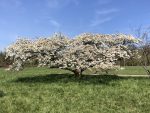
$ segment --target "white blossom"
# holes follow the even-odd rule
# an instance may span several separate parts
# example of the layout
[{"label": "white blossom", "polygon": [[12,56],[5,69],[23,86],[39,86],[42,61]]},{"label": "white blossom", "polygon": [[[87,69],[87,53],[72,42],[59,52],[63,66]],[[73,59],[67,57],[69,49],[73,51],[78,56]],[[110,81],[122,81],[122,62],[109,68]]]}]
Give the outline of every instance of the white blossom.
[{"label": "white blossom", "polygon": [[130,35],[120,34],[105,35],[103,34],[95,34],[85,33],[78,36],[77,36],[73,39],[68,38],[65,36],[59,35],[55,35],[51,37],[45,38],[41,38],[34,40],[22,39],[18,40],[13,44],[9,46],[6,50],[6,58],[8,58],[13,59],[14,63],[9,67],[12,69],[18,70],[23,69],[23,64],[28,61],[31,61],[37,59],[39,63],[39,66],[57,67],[58,68],[66,69],[70,70],[74,72],[77,70],[81,73],[85,70],[90,68],[94,68],[104,70],[114,69],[118,67],[117,60],[121,58],[130,58],[133,54],[128,48],[129,43],[130,44],[137,43],[140,41],[139,40]]}]

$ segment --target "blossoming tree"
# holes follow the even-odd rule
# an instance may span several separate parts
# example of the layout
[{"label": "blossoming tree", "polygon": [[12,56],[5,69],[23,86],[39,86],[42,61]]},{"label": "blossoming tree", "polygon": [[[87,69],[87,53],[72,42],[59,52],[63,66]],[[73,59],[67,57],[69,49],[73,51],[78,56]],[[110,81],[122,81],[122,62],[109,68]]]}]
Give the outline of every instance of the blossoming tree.
[{"label": "blossoming tree", "polygon": [[134,43],[138,43],[138,39],[136,39],[132,36],[131,35],[119,34],[106,35],[102,34],[94,34],[86,33],[75,37],[74,39],[67,38],[66,36],[59,35],[55,35],[51,37],[47,38],[40,38],[35,40],[23,39],[17,40],[17,42],[9,46],[6,50],[6,58],[11,58],[14,62],[10,67],[10,69],[19,70],[23,69],[23,67],[24,63],[28,61],[32,61],[36,59],[38,60],[39,66],[47,66],[51,68],[56,67],[54,68],[59,68],[72,71],[75,75],[79,76],[87,69],[93,68],[108,71],[106,70],[114,69],[119,67],[117,63],[117,61],[121,58],[129,58],[134,54],[128,48],[129,45]]}]

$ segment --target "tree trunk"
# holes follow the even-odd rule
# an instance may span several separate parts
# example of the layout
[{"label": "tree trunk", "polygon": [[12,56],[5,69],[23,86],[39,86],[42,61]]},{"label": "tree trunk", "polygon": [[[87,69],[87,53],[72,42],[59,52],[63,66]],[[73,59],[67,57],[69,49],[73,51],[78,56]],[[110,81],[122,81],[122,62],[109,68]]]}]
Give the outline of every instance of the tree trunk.
[{"label": "tree trunk", "polygon": [[82,73],[81,69],[76,69],[74,70],[73,71],[75,76],[77,77],[81,77]]},{"label": "tree trunk", "polygon": [[149,77],[150,79],[150,71],[147,66],[148,65],[146,65],[141,62],[141,65],[144,69]]},{"label": "tree trunk", "polygon": [[143,67],[147,73],[147,74],[150,78],[150,70],[146,67],[148,66],[143,66]]},{"label": "tree trunk", "polygon": [[85,69],[87,68],[80,68],[74,69],[68,68],[64,68],[62,69],[68,70],[74,73],[75,77],[79,77],[79,79],[82,75],[83,71],[87,70]]},{"label": "tree trunk", "polygon": [[145,56],[147,61],[147,65],[149,65],[150,63],[149,58],[147,53]]}]

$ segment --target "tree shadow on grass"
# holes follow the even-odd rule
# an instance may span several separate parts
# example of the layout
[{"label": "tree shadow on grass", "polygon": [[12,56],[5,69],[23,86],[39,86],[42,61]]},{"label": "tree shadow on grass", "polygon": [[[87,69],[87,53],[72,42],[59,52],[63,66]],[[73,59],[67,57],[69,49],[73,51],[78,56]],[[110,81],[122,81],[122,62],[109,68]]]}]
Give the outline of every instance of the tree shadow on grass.
[{"label": "tree shadow on grass", "polygon": [[141,79],[146,79],[148,78],[140,77],[120,77],[116,75],[84,75],[80,78],[73,77],[75,76],[73,74],[69,74],[65,73],[67,74],[57,74],[41,75],[36,75],[29,77],[21,77],[14,81],[14,82],[23,83],[50,83],[48,84],[53,83],[65,83],[74,82],[84,84],[102,84],[109,85],[110,82],[115,81],[127,79],[136,79],[134,80]]},{"label": "tree shadow on grass", "polygon": [[1,89],[0,92],[0,97],[4,97],[6,95]]}]

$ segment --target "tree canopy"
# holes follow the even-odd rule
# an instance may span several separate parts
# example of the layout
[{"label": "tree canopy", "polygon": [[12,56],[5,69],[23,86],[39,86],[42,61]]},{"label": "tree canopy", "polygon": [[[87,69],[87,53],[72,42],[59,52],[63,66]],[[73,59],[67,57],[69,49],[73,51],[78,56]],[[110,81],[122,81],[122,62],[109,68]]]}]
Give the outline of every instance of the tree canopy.
[{"label": "tree canopy", "polygon": [[10,69],[19,70],[23,69],[24,65],[24,63],[29,61],[31,62],[36,59],[37,60],[39,65],[37,66],[47,66],[51,68],[56,67],[54,68],[59,68],[69,70],[75,73],[75,75],[81,75],[83,71],[87,69],[94,68],[102,70],[108,70],[118,68],[118,66],[117,61],[121,58],[125,58],[127,59],[131,57],[136,52],[131,51],[127,48],[132,44],[137,43],[140,41],[131,35],[119,34],[113,34],[109,35],[105,34],[99,34],[85,33],[79,35],[72,39],[67,37],[63,35],[57,34],[50,37],[44,38],[39,38],[34,40],[28,39],[19,39],[14,43],[9,46],[6,50],[6,58],[10,58],[13,62],[13,63],[10,67]]}]

